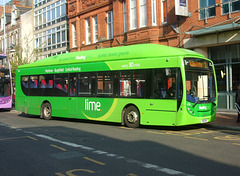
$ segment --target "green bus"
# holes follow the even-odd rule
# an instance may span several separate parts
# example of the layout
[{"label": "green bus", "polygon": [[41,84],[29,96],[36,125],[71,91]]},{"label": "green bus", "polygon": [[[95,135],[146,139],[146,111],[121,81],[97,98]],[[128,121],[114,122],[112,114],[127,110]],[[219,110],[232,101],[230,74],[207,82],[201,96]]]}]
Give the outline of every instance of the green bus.
[{"label": "green bus", "polygon": [[74,118],[121,123],[129,127],[138,127],[144,125],[178,126],[211,122],[215,120],[217,104],[217,91],[215,71],[212,61],[193,51],[189,50],[171,47],[155,44],[139,44],[135,45],[76,52],[68,53],[54,56],[25,65],[19,66],[16,75],[16,110],[33,115],[38,115],[42,118],[47,119],[54,117]]}]

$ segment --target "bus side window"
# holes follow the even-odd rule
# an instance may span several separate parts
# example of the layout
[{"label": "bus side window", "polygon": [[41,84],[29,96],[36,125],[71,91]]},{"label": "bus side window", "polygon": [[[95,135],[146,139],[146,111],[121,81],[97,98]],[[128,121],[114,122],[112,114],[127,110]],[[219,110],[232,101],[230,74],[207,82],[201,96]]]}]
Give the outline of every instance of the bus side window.
[{"label": "bus side window", "polygon": [[157,99],[162,98],[166,98],[167,92],[167,85],[166,74],[164,73],[165,69],[155,69],[154,71],[153,69],[153,73],[154,89],[154,98]]},{"label": "bus side window", "polygon": [[157,99],[167,99],[165,98],[171,99],[176,98],[176,68],[163,68],[161,69],[157,69],[153,70],[154,92],[154,98]]},{"label": "bus side window", "polygon": [[84,74],[80,74],[80,77],[78,85],[78,95],[81,96],[95,96],[95,90],[96,86],[95,83],[96,79],[96,75],[93,73],[82,73]]},{"label": "bus side window", "polygon": [[69,91],[70,96],[76,96],[76,92],[77,82],[77,75],[75,74],[70,74],[69,85],[69,87],[70,91],[69,89],[70,93]]},{"label": "bus side window", "polygon": [[26,88],[28,88],[28,76],[24,77],[23,76],[21,82],[23,87]]},{"label": "bus side window", "polygon": [[101,72],[99,74],[98,72],[97,87],[97,95],[100,96],[108,96],[112,97],[113,96],[114,84],[114,77],[113,73]]},{"label": "bus side window", "polygon": [[120,81],[120,96],[125,97],[127,97],[132,95],[131,88],[131,75],[129,71],[123,71],[121,72]]},{"label": "bus side window", "polygon": [[124,97],[145,97],[145,71],[141,70],[134,70],[130,71],[121,71],[120,82],[120,96]]},{"label": "bus side window", "polygon": [[38,76],[30,76],[30,81],[29,79],[30,83],[30,88],[38,88]]},{"label": "bus side window", "polygon": [[41,75],[42,76],[39,76],[40,81],[39,86],[39,88],[46,88],[46,83],[45,76]]},{"label": "bus side window", "polygon": [[58,96],[67,96],[68,88],[68,75],[66,74],[57,74],[59,75],[55,75],[54,84],[54,88],[56,88],[56,90],[55,95]]}]

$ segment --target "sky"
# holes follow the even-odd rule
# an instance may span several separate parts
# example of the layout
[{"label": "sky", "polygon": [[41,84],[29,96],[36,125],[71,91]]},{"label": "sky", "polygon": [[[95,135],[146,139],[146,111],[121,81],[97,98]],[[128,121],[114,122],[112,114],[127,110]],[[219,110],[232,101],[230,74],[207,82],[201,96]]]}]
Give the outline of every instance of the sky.
[{"label": "sky", "polygon": [[[4,0],[0,0],[0,5],[3,5],[4,4]],[[5,3],[9,2],[11,0],[5,0]]]}]

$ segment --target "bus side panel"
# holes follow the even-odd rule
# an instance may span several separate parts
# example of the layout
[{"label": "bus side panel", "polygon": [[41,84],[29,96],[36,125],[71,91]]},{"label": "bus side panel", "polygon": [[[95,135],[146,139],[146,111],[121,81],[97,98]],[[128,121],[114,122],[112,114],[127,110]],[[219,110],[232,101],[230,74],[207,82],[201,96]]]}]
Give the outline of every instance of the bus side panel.
[{"label": "bus side panel", "polygon": [[145,112],[143,117],[143,115],[142,114],[141,123],[141,124],[146,125],[157,125],[170,126],[174,126],[176,125],[177,107],[177,100],[166,100],[162,99],[156,100],[150,99],[144,101],[146,114]]},{"label": "bus side panel", "polygon": [[79,98],[78,107],[78,118],[85,119],[101,121],[117,122],[121,122],[121,114],[122,110],[120,106],[121,102],[121,100],[117,98],[98,98],[86,97],[82,97],[84,98]]}]

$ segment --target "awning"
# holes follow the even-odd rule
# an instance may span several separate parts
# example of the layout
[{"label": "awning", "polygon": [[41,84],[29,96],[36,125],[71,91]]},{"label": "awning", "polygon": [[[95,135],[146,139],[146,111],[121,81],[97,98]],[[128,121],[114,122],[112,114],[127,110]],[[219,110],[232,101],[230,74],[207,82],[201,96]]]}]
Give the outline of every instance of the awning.
[{"label": "awning", "polygon": [[190,31],[185,32],[186,34],[195,35],[202,35],[214,33],[219,32],[225,31],[232,30],[239,28],[240,28],[240,23],[233,22],[233,23],[221,25],[218,26],[208,27],[202,29]]}]

